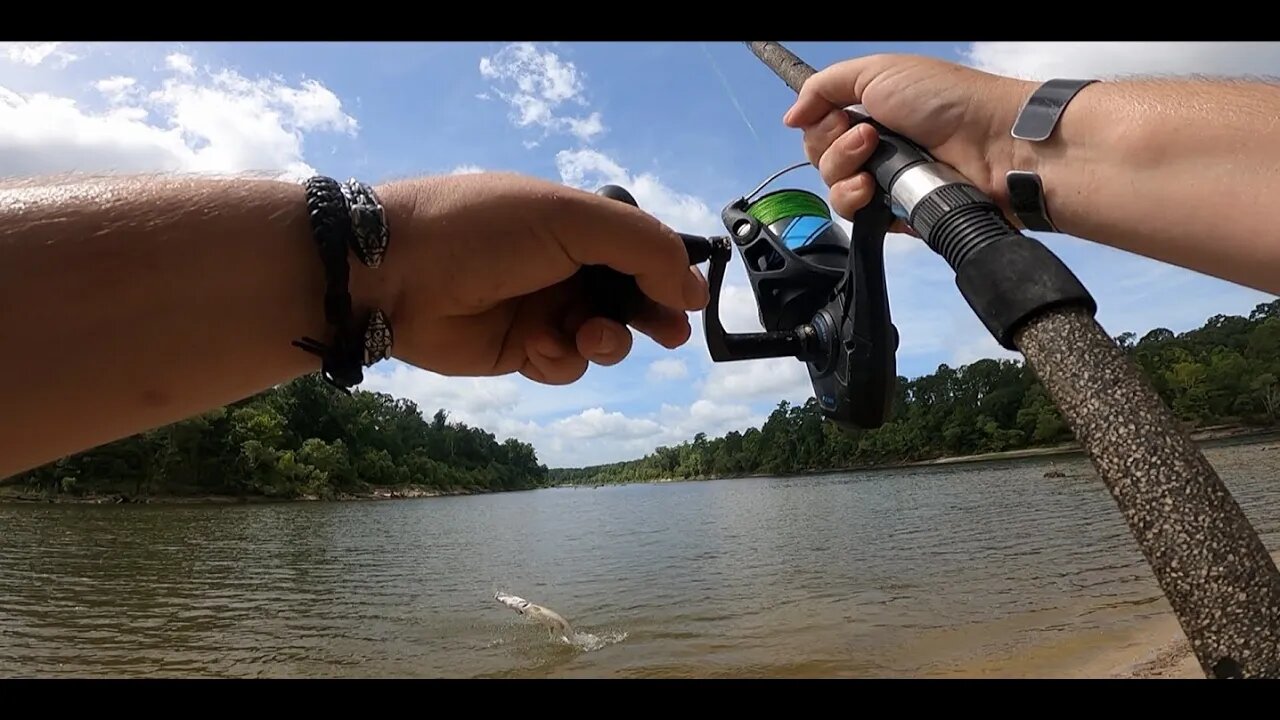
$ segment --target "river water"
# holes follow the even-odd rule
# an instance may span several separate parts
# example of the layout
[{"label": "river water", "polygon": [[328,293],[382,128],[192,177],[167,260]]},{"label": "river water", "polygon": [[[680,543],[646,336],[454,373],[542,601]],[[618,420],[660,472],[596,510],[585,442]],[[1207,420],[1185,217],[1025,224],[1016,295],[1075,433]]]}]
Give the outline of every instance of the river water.
[{"label": "river water", "polygon": [[[0,505],[0,673],[10,676],[453,677],[695,677],[1062,676],[1105,649],[1143,643],[1142,627],[1169,610],[1112,501],[1082,457],[877,472],[535,491],[495,495],[377,502],[142,506]],[[1209,449],[1208,454],[1272,550],[1280,549],[1280,447],[1273,443]],[[492,599],[502,589],[562,612],[579,630],[574,644],[561,643]],[[1069,477],[1044,478],[1051,466]]]}]

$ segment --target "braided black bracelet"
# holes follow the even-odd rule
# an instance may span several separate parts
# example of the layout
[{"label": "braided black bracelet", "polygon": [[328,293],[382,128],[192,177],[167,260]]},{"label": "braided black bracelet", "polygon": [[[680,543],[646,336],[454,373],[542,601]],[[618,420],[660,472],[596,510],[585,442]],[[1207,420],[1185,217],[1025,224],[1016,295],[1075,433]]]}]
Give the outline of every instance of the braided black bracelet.
[{"label": "braided black bracelet", "polygon": [[326,321],[334,330],[332,343],[326,344],[308,337],[293,341],[293,345],[322,358],[322,375],[328,383],[345,392],[363,381],[363,368],[390,356],[393,339],[391,327],[381,309],[374,309],[358,321],[354,316],[349,288],[349,270],[348,251],[353,251],[366,266],[377,267],[386,252],[389,236],[382,208],[371,188],[353,179],[344,185],[328,177],[316,176],[304,181],[309,218],[326,276],[324,306]]}]

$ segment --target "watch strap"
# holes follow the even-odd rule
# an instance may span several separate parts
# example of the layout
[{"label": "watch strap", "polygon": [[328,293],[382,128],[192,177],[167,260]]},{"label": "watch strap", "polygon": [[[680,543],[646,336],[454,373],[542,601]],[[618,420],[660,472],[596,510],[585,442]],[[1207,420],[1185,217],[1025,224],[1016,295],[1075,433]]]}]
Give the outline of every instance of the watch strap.
[{"label": "watch strap", "polygon": [[1035,142],[1047,140],[1053,133],[1065,108],[1081,89],[1098,81],[1094,79],[1051,79],[1040,85],[1026,100],[1020,111],[1011,133],[1014,138]]}]

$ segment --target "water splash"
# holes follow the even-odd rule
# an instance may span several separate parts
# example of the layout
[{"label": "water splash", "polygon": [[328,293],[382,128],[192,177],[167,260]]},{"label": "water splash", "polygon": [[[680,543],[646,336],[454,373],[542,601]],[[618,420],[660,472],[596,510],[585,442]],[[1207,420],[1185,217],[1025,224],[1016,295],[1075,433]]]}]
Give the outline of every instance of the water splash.
[{"label": "water splash", "polygon": [[628,637],[628,633],[624,631],[612,631],[599,635],[587,632],[577,631],[572,639],[561,635],[559,641],[577,648],[585,652],[593,652],[608,646],[622,642]]}]

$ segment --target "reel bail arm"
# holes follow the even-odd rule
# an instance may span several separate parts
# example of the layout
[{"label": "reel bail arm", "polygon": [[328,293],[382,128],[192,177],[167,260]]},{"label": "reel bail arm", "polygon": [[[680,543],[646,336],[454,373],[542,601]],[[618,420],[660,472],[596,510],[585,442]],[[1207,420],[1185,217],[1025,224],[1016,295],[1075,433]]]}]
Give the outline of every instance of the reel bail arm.
[{"label": "reel bail arm", "polygon": [[750,333],[730,333],[725,330],[721,321],[719,311],[723,279],[732,251],[729,239],[724,236],[711,239],[714,249],[711,255],[708,277],[710,299],[704,314],[704,335],[713,361],[721,362],[786,357],[805,359],[813,353],[817,334],[811,325],[803,324],[793,329]]}]

